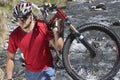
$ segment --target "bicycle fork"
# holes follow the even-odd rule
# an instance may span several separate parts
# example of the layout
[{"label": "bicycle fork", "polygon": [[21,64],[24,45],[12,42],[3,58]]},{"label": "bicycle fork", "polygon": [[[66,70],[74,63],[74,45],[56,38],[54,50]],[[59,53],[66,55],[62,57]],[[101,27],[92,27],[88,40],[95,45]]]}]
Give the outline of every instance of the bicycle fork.
[{"label": "bicycle fork", "polygon": [[96,55],[96,49],[90,44],[88,42],[85,37],[81,34],[80,35],[80,31],[79,33],[77,29],[76,31],[76,29],[72,24],[68,25],[70,26],[70,28],[74,34],[77,41],[77,42],[81,42],[90,52],[91,59],[92,57],[93,59]]}]

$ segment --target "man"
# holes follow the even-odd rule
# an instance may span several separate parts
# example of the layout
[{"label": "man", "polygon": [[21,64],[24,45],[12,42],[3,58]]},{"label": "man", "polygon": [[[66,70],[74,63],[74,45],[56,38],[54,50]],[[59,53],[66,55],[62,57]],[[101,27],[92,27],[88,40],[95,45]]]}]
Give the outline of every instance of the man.
[{"label": "man", "polygon": [[32,11],[31,3],[29,2],[19,2],[14,8],[13,12],[13,16],[16,18],[17,22],[19,25],[10,35],[9,40],[8,51],[8,55],[6,67],[7,75],[7,80],[12,80],[12,75],[14,67],[14,62],[15,54],[18,47],[24,55],[25,62],[25,66],[26,70],[25,71],[25,75],[27,80],[53,80],[54,73],[55,71],[53,67],[53,59],[50,51],[49,44],[53,46],[56,50],[61,50],[63,46],[63,38],[59,36],[57,27],[55,27],[52,29],[53,35],[49,34],[49,32],[46,23],[43,21],[34,21]]}]

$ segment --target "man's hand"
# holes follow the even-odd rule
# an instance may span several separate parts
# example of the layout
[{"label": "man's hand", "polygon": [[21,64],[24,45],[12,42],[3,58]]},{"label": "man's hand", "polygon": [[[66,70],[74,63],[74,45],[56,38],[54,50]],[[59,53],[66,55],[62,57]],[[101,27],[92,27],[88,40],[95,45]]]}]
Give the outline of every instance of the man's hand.
[{"label": "man's hand", "polygon": [[7,79],[8,80],[12,80],[12,75],[14,67],[14,62],[15,54],[13,53],[8,52],[7,60],[6,67]]},{"label": "man's hand", "polygon": [[59,35],[58,30],[58,28],[56,27],[52,29],[53,33],[54,34],[55,34]]}]

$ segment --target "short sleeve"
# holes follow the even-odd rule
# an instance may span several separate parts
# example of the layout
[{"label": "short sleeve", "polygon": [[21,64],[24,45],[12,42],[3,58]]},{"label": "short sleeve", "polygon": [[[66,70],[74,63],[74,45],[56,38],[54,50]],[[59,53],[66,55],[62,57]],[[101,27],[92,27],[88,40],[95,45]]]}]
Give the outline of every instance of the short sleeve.
[{"label": "short sleeve", "polygon": [[9,37],[8,46],[7,50],[12,53],[16,53],[17,47],[17,43],[16,45],[15,40],[13,36],[11,34]]}]

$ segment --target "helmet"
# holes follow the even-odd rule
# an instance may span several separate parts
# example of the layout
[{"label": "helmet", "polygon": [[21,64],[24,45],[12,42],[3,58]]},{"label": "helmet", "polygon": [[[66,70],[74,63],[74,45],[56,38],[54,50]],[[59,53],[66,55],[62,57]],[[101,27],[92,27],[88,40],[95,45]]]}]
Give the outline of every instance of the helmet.
[{"label": "helmet", "polygon": [[13,12],[13,16],[17,18],[17,17],[22,16],[24,16],[31,13],[32,11],[32,4],[29,2],[21,2],[19,3],[14,7]]}]

